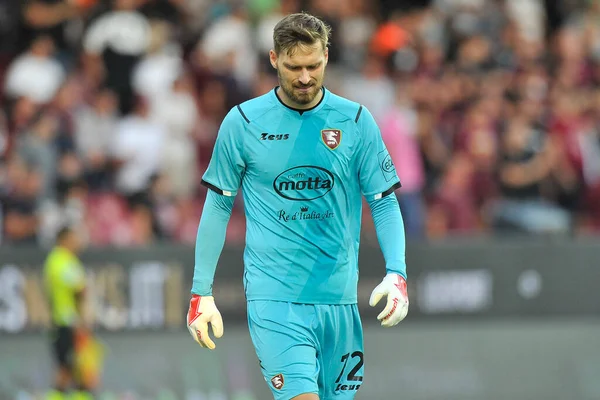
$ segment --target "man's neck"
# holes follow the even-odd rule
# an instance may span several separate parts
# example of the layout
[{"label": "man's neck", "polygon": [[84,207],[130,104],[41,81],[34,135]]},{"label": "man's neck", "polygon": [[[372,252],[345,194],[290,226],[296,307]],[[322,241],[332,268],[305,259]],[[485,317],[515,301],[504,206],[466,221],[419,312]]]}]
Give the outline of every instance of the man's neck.
[{"label": "man's neck", "polygon": [[63,244],[62,245],[58,245],[57,247],[63,250],[65,250],[72,254],[76,254],[75,253],[72,249],[67,246]]},{"label": "man's neck", "polygon": [[303,110],[307,110],[312,108],[316,106],[321,100],[324,95],[324,90],[321,88],[314,100],[307,104],[298,104],[292,101],[286,94],[282,89],[280,85],[276,90],[277,95],[282,102],[287,106],[294,109]]}]

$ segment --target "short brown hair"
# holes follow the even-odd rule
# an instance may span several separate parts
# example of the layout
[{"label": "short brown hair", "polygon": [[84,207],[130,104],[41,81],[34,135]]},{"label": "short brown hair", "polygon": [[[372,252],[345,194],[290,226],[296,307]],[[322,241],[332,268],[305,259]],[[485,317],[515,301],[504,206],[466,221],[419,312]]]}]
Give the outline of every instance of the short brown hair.
[{"label": "short brown hair", "polygon": [[323,46],[324,51],[328,46],[331,29],[325,22],[318,18],[305,12],[289,14],[275,25],[273,36],[274,42],[274,52],[279,55],[281,51],[285,51],[291,56],[298,45],[313,45],[319,40]]}]

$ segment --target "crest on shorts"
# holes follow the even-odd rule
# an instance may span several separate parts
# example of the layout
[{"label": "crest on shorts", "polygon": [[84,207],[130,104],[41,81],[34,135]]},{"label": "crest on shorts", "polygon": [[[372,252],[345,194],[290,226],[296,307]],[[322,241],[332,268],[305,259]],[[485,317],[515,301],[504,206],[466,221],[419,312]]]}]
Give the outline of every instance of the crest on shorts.
[{"label": "crest on shorts", "polygon": [[271,382],[274,388],[278,390],[282,389],[284,385],[284,378],[282,374],[281,373],[276,375],[271,378]]},{"label": "crest on shorts", "polygon": [[342,137],[342,131],[338,129],[325,129],[321,131],[321,137],[325,145],[332,150],[334,150],[340,145]]}]

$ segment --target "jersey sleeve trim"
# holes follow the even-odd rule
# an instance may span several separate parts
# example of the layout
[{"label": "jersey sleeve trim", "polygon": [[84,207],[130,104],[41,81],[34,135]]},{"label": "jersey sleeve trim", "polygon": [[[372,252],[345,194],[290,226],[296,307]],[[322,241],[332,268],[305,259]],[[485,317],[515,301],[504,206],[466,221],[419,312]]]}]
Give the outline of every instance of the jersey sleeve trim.
[{"label": "jersey sleeve trim", "polygon": [[361,115],[363,108],[362,104],[359,108],[355,118],[355,123],[358,123],[358,121]]},{"label": "jersey sleeve trim", "polygon": [[223,190],[212,184],[203,179],[202,178],[201,183],[201,184],[211,190],[212,190],[218,194],[230,197],[234,196],[235,194],[234,192]]},{"label": "jersey sleeve trim", "polygon": [[374,200],[377,200],[385,197],[389,195],[402,186],[400,182],[398,182],[392,186],[387,190],[381,193],[377,194],[374,195]]},{"label": "jersey sleeve trim", "polygon": [[247,124],[248,122],[249,125],[250,121],[246,116],[240,106],[241,105],[237,105],[237,108],[243,118],[246,122]]}]

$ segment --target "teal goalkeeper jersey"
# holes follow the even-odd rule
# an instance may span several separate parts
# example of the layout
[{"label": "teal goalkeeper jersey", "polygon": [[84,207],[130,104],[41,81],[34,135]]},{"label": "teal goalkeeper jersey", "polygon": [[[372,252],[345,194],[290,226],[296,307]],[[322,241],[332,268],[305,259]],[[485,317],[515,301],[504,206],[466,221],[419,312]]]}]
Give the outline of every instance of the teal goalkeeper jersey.
[{"label": "teal goalkeeper jersey", "polygon": [[401,184],[374,119],[365,107],[324,90],[323,100],[312,109],[301,111],[287,107],[279,99],[275,90],[232,108],[222,123],[208,168],[203,177],[203,184],[221,195],[235,196],[240,188],[243,195],[246,220],[246,245],[244,253],[244,283],[247,300],[271,300],[313,304],[352,304],[357,302],[358,258],[363,195],[369,201],[391,194]]}]

